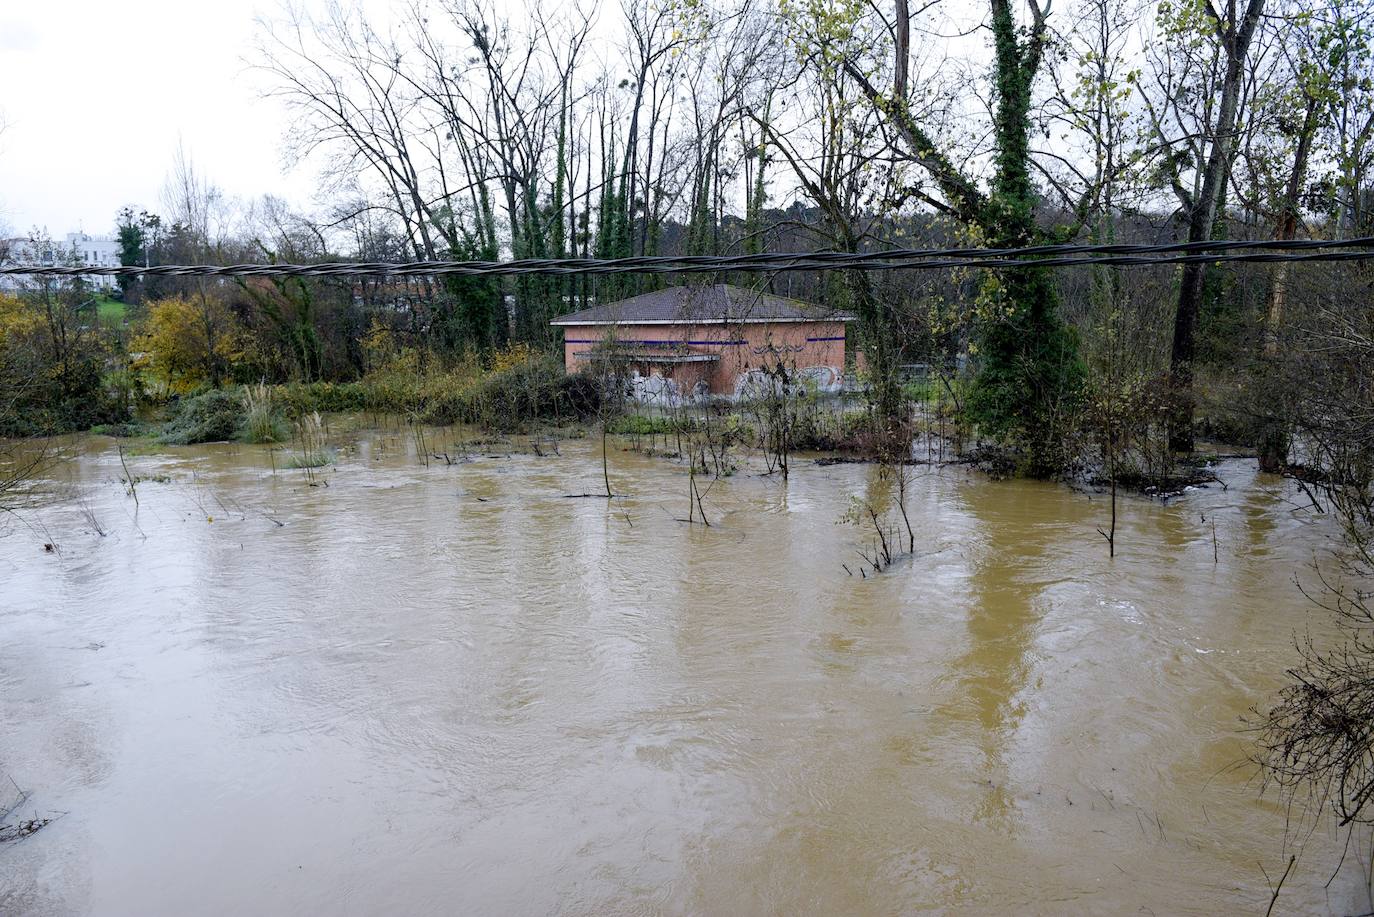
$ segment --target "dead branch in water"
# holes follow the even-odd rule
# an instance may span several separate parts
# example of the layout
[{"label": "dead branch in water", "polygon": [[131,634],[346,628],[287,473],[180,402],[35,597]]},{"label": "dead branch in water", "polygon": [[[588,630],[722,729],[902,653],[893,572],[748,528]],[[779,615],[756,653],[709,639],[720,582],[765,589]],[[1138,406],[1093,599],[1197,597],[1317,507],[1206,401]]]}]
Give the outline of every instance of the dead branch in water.
[{"label": "dead branch in water", "polygon": [[1098,533],[1106,540],[1109,546],[1109,558],[1115,558],[1115,540],[1117,527],[1118,509],[1118,485],[1115,461],[1115,449],[1110,449],[1109,454],[1109,472],[1111,477],[1110,486],[1110,520],[1109,529],[1105,532],[1101,527],[1097,528]]},{"label": "dead branch in water", "polygon": [[1285,880],[1287,879],[1296,861],[1296,855],[1290,855],[1290,859],[1284,872],[1275,886],[1262,866],[1264,864],[1260,864],[1261,871],[1264,873],[1266,880],[1270,885],[1272,890],[1271,900],[1266,911],[1265,917],[1270,917],[1273,911]]},{"label": "dead branch in water", "polygon": [[604,417],[601,424],[601,434],[603,481],[605,488],[605,497],[612,498],[613,494],[609,480],[607,445],[607,424]]},{"label": "dead branch in water", "polygon": [[50,817],[40,817],[35,810],[32,818],[26,819],[21,818],[11,823],[7,823],[11,816],[30,799],[31,794],[20,787],[8,773],[4,775],[13,787],[17,795],[13,801],[0,813],[0,844],[9,843],[27,838],[67,813],[55,813]]},{"label": "dead branch in water", "polygon": [[99,537],[105,537],[107,533],[99,521],[89,501],[84,494],[78,499],[78,506],[82,516]]},{"label": "dead branch in water", "polygon": [[[848,509],[839,521],[856,526],[870,535],[870,547],[866,550],[858,548],[857,553],[876,574],[891,566],[895,558],[903,553],[914,557],[914,533],[905,505],[907,484],[905,467],[882,465],[867,497],[851,495]],[[906,531],[907,551],[902,552],[900,533],[897,525],[888,520],[893,510],[895,505]],[[893,494],[890,487],[894,474],[897,479],[897,494]]]},{"label": "dead branch in water", "polygon": [[892,556],[888,542],[876,512],[870,504],[867,508],[880,544],[881,550],[881,557],[883,561],[883,565],[887,566],[891,564]]},{"label": "dead branch in water", "polygon": [[0,442],[0,509],[0,513],[12,513],[35,497],[31,482],[46,468],[52,456],[50,440],[44,438],[38,450],[28,450],[27,445],[21,454],[18,446]]},{"label": "dead branch in water", "polygon": [[129,494],[134,500],[136,508],[135,516],[137,516],[139,505],[139,501],[136,489],[136,482],[128,467],[123,448],[122,443],[116,445],[118,453],[125,477],[125,482]]}]

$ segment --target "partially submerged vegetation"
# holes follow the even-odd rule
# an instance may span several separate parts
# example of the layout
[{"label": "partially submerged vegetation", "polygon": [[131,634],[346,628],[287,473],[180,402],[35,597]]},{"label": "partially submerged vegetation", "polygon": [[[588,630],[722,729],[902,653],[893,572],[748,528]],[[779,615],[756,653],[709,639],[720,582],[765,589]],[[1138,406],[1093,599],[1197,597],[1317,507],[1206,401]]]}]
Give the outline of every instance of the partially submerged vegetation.
[{"label": "partially submerged vegetation", "polygon": [[337,452],[328,445],[327,432],[321,415],[315,411],[299,419],[296,425],[296,437],[300,447],[299,452],[291,456],[288,461],[288,467],[306,470],[308,480],[313,481],[313,475],[309,474],[314,469],[334,463]]},{"label": "partially submerged vegetation", "polygon": [[[164,444],[179,445],[234,440],[251,443],[281,443],[290,438],[292,426],[312,414],[353,413],[376,417],[401,416],[426,425],[468,424],[500,432],[526,431],[541,423],[573,424],[593,416],[601,404],[605,385],[587,374],[566,375],[560,363],[548,357],[530,355],[493,372],[475,364],[408,372],[390,368],[351,382],[292,383],[275,385],[259,383],[208,389],[164,399],[146,398],[127,408],[122,421],[92,425],[91,432],[115,436],[149,436]],[[135,412],[145,420],[131,420]]]},{"label": "partially submerged vegetation", "polygon": [[231,440],[239,434],[245,414],[243,397],[235,390],[217,389],[189,397],[178,403],[172,417],[163,427],[158,437],[162,443],[180,445]]},{"label": "partially submerged vegetation", "polygon": [[244,415],[239,427],[239,437],[248,443],[274,443],[282,441],[286,434],[285,423],[274,407],[272,389],[263,383],[245,386],[242,391]]}]

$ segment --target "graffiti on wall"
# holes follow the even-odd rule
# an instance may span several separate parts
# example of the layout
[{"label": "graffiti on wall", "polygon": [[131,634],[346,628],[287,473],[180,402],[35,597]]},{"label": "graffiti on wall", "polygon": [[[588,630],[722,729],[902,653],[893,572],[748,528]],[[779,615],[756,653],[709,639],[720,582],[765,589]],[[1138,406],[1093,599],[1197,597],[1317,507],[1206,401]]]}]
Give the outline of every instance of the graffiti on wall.
[{"label": "graffiti on wall", "polygon": [[787,384],[762,369],[748,370],[736,376],[733,393],[713,395],[707,382],[703,380],[686,389],[676,380],[654,373],[646,376],[633,371],[628,381],[628,395],[632,400],[648,406],[669,408],[704,403],[714,400],[735,401],[747,401],[777,395],[785,383],[788,396],[800,396],[808,394],[837,394],[842,391],[843,377],[841,370],[830,366],[811,366],[796,370]]},{"label": "graffiti on wall", "polygon": [[659,407],[677,407],[683,403],[681,388],[677,381],[655,374],[644,376],[635,370],[630,379],[630,393],[633,400],[643,404]]},{"label": "graffiti on wall", "polygon": [[751,400],[780,395],[785,385],[788,396],[799,396],[809,393],[838,394],[842,387],[842,373],[838,368],[827,366],[809,366],[797,370],[792,374],[791,381],[785,383],[766,370],[752,369],[740,374],[736,379],[733,401]]}]

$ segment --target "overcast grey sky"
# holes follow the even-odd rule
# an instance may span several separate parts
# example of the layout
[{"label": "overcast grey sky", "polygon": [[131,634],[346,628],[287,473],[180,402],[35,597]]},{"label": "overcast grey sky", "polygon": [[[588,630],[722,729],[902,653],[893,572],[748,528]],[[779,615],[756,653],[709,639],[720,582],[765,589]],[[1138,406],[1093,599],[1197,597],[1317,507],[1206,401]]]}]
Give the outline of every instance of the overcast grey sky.
[{"label": "overcast grey sky", "polygon": [[260,80],[243,62],[251,51],[255,15],[274,11],[272,0],[135,0],[123,3],[95,0],[20,3],[9,0],[0,5],[0,109],[6,126],[0,137],[0,221],[17,234],[45,226],[55,237],[79,228],[96,235],[112,231],[116,210],[127,203],[155,210],[179,137],[203,174],[231,195],[249,197],[272,192],[302,204],[308,201],[313,183],[307,172],[284,174],[280,153],[284,122],[280,107],[257,97]]},{"label": "overcast grey sky", "polygon": [[[161,212],[160,192],[180,142],[202,176],[232,197],[248,199],[272,193],[307,211],[314,209],[315,175],[311,164],[287,171],[281,154],[287,115],[282,105],[259,95],[268,78],[250,67],[259,16],[279,17],[283,0],[129,0],[123,4],[102,0],[0,0],[0,223],[0,231],[22,235],[37,227],[57,238],[79,228],[96,235],[112,233],[117,210],[126,204]],[[986,42],[981,32],[937,43],[936,65],[963,52],[984,53]],[[602,0],[596,33],[619,32],[618,0]],[[375,23],[393,18],[392,0],[355,0]],[[963,13],[969,0],[954,0],[944,11]],[[324,0],[297,0],[317,9]],[[485,0],[500,8],[513,0]]]}]

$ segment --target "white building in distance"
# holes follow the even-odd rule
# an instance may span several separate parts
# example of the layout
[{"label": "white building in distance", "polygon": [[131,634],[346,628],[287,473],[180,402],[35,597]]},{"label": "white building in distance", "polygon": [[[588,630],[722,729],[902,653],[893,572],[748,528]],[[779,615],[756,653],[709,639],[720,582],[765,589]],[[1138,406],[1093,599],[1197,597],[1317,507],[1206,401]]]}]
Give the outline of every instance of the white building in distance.
[{"label": "white building in distance", "polygon": [[[108,237],[93,237],[83,232],[67,233],[65,243],[34,236],[7,239],[0,242],[0,263],[21,266],[118,266],[120,262],[118,241]],[[116,288],[116,280],[113,276],[89,275],[84,279],[96,290],[107,291]],[[0,287],[11,289],[20,288],[35,278],[0,275]]]}]

